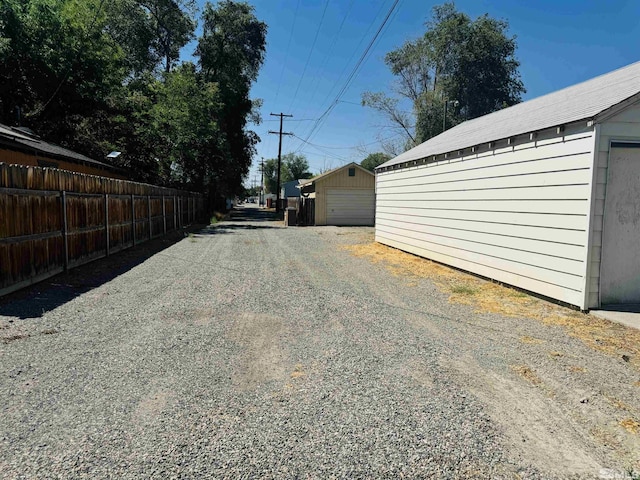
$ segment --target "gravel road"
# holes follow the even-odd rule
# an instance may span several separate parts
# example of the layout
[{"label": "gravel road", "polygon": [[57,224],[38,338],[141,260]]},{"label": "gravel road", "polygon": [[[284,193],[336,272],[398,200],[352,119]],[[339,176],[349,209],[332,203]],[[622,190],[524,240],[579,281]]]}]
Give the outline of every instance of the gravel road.
[{"label": "gravel road", "polygon": [[[372,228],[287,227],[248,207],[234,218],[184,238],[162,240],[84,267],[0,300],[0,478],[530,478],[631,478],[633,469],[640,471],[640,435],[620,426],[624,419],[640,420],[640,374],[630,362],[593,350],[558,326],[474,311],[473,306],[455,305],[428,279],[411,282],[364,258],[354,256],[343,246],[372,241]],[[513,369],[513,365],[526,365],[536,372],[535,382]],[[523,344],[522,337],[539,339]]]}]

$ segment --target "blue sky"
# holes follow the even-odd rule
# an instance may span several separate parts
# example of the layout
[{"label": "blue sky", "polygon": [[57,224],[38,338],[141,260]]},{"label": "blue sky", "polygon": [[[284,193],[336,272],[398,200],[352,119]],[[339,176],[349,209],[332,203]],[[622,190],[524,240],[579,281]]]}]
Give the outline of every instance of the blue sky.
[{"label": "blue sky", "polygon": [[[262,139],[247,184],[259,177],[258,166],[261,158],[277,158],[278,136],[267,134],[268,130],[278,130],[278,120],[268,114],[282,112],[293,115],[293,119],[285,120],[284,131],[293,132],[297,137],[306,138],[314,122],[331,104],[395,0],[249,0],[255,7],[257,17],[268,25],[266,62],[252,91],[253,98],[263,98],[263,123],[253,128]],[[583,1],[511,0],[465,0],[455,2],[457,9],[475,18],[485,13],[509,21],[509,33],[517,37],[521,76],[527,91],[523,99],[530,99],[588,79],[640,60],[640,2],[636,0]],[[363,149],[371,153],[381,150],[376,140],[390,136],[385,127],[385,120],[370,109],[360,106],[361,94],[365,91],[389,91],[393,78],[383,61],[384,54],[407,41],[422,35],[433,6],[443,3],[420,0],[400,0],[397,8],[341,100],[305,145],[296,137],[283,137],[283,153],[297,151],[306,155],[313,173],[352,161],[360,162],[364,158]]]}]

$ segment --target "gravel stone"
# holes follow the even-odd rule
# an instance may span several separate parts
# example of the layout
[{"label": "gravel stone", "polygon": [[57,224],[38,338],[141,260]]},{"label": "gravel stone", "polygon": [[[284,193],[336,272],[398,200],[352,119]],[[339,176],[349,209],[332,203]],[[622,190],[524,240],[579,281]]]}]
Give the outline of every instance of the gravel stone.
[{"label": "gravel stone", "polygon": [[[0,300],[0,477],[9,479],[60,478],[438,478],[598,478],[602,467],[625,473],[639,460],[636,442],[615,423],[640,411],[634,366],[590,349],[560,329],[531,321],[475,312],[472,306],[452,305],[430,280],[420,279],[414,287],[379,264],[351,255],[343,246],[372,240],[372,228],[330,227],[286,228],[263,212],[246,209],[234,218],[190,235],[156,240],[79,269]],[[512,370],[512,365],[529,365],[545,383],[533,386]],[[523,334],[544,340],[544,345],[519,343]],[[585,373],[570,372],[568,365],[587,365]],[[610,394],[629,409],[624,412],[611,403]],[[548,355],[551,349],[565,352],[561,358]]]}]

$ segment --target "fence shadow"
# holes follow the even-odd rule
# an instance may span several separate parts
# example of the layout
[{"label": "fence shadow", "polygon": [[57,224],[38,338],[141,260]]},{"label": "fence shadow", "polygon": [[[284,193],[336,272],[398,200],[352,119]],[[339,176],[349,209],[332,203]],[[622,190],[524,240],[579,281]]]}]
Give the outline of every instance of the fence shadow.
[{"label": "fence shadow", "polygon": [[25,319],[42,317],[46,313],[104,284],[125,273],[153,256],[185,238],[188,232],[197,232],[203,226],[193,227],[186,231],[174,231],[166,235],[118,252],[107,258],[102,258],[57,275],[13,293],[0,297],[0,315]]}]

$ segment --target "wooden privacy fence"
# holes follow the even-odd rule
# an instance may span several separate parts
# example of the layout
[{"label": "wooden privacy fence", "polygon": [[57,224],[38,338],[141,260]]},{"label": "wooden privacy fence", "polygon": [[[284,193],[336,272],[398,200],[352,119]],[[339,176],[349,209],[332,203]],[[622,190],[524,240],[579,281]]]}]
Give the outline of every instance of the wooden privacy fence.
[{"label": "wooden privacy fence", "polygon": [[306,197],[300,197],[297,206],[297,224],[303,226],[315,226],[315,199]]},{"label": "wooden privacy fence", "polygon": [[203,217],[205,206],[204,197],[198,194],[133,182],[81,174],[54,169],[0,164],[0,296],[66,270],[159,236],[187,225]]}]

